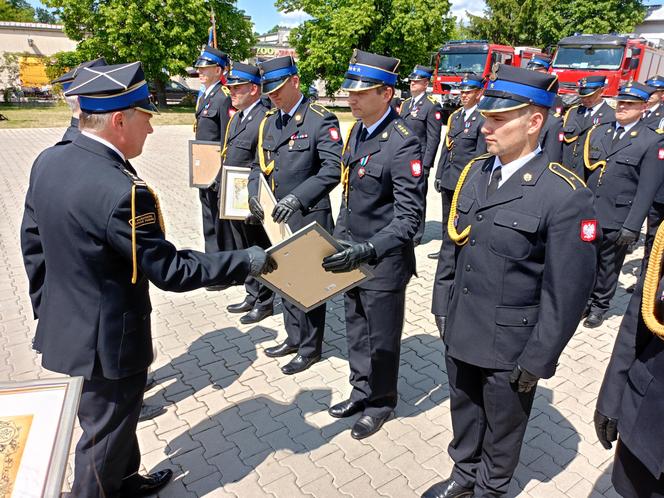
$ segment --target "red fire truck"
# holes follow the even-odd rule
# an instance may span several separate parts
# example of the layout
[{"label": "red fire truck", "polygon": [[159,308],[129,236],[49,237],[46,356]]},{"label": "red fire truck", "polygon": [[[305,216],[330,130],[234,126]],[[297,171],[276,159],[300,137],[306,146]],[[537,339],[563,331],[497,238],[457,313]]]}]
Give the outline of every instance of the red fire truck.
[{"label": "red fire truck", "polygon": [[643,38],[613,35],[584,34],[563,38],[558,44],[552,62],[551,72],[558,75],[560,93],[567,107],[576,100],[576,88],[578,80],[586,76],[595,75],[604,75],[607,79],[607,84],[603,94],[609,98],[617,95],[619,87],[631,80],[644,82],[652,76],[664,72],[664,50],[658,48]]},{"label": "red fire truck", "polygon": [[495,64],[505,64],[524,67],[534,55],[541,53],[540,49],[529,47],[515,47],[490,43],[485,40],[451,40],[441,47],[435,56],[435,69],[433,85],[433,94],[438,95],[444,111],[448,113],[459,107],[459,83],[466,73],[480,74],[485,78],[489,76]]}]

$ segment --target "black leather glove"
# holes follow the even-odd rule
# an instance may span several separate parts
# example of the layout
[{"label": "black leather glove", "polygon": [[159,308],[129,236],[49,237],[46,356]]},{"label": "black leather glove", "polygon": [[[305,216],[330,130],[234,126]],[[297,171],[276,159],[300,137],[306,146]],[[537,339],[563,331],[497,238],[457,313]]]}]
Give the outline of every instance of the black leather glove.
[{"label": "black leather glove", "polygon": [[435,178],[434,187],[437,192],[441,193],[443,189],[441,180]]},{"label": "black leather glove", "polygon": [[335,273],[348,272],[357,268],[362,264],[376,257],[376,252],[374,246],[369,242],[364,242],[360,243],[344,241],[338,241],[345,249],[324,258],[322,266],[327,271]]},{"label": "black leather glove", "polygon": [[435,315],[435,322],[439,332],[441,339],[444,340],[445,329],[446,323],[446,317],[441,315]]},{"label": "black leather glove", "polygon": [[257,276],[272,272],[277,268],[277,265],[273,258],[266,253],[263,249],[257,246],[252,246],[245,250],[248,253],[250,261],[250,276]]},{"label": "black leather glove", "polygon": [[288,194],[277,203],[272,213],[273,220],[278,223],[287,222],[294,212],[301,210],[302,206],[301,202],[292,194]]},{"label": "black leather glove", "polygon": [[598,439],[605,449],[611,449],[612,446],[611,442],[616,441],[618,437],[617,426],[618,421],[602,414],[596,409],[594,415],[594,425]]},{"label": "black leather glove", "polygon": [[517,388],[518,392],[522,393],[526,393],[531,391],[536,385],[539,379],[538,377],[517,365],[513,370],[510,376],[509,382],[513,384],[517,384]]},{"label": "black leather glove", "polygon": [[264,219],[264,211],[258,199],[259,198],[255,196],[251,196],[248,201],[249,208],[251,215],[246,218],[246,222],[250,224],[255,224],[249,220],[253,221],[257,220],[260,224]]},{"label": "black leather glove", "polygon": [[639,237],[639,233],[622,227],[620,231],[618,238],[616,241],[616,245],[621,246],[626,246],[636,241]]}]

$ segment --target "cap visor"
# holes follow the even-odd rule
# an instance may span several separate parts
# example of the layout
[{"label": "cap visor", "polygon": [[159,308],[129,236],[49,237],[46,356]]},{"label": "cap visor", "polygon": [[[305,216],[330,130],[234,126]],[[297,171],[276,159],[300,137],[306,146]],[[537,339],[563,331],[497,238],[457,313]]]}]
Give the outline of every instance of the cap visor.
[{"label": "cap visor", "polygon": [[530,104],[519,101],[506,98],[489,96],[485,95],[478,104],[478,110],[484,113],[492,113],[505,112],[522,108],[527,106]]},{"label": "cap visor", "polygon": [[261,83],[261,90],[263,94],[268,94],[273,92],[277,90],[283,86],[290,78],[290,76],[280,79]]},{"label": "cap visor", "polygon": [[586,96],[590,96],[594,94],[599,91],[600,91],[604,89],[603,87],[598,87],[600,88],[591,89],[593,88],[585,89],[579,89],[578,94],[579,92],[579,95],[584,97]]},{"label": "cap visor", "polygon": [[219,64],[203,59],[199,59],[194,63],[193,68],[206,67],[219,66]]},{"label": "cap visor", "polygon": [[409,80],[413,81],[422,80],[426,80],[431,79],[414,73],[411,73],[408,77]]},{"label": "cap visor", "polygon": [[363,81],[352,79],[345,79],[342,84],[341,88],[348,91],[361,91],[380,87],[385,84],[373,81]]},{"label": "cap visor", "polygon": [[239,85],[252,83],[253,82],[244,79],[236,78],[228,78],[226,84],[226,86],[239,86]]},{"label": "cap visor", "polygon": [[460,85],[459,90],[463,92],[468,91],[478,90],[482,90],[482,88],[475,86],[461,86]]},{"label": "cap visor", "polygon": [[643,103],[648,102],[645,100],[632,95],[620,95],[620,94],[613,98],[617,101]]}]

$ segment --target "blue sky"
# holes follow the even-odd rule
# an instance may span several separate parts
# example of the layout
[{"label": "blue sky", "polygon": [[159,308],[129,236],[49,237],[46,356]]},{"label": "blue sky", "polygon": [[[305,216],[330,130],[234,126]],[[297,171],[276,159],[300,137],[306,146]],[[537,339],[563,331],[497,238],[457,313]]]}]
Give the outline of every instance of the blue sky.
[{"label": "blue sky", "polygon": [[[277,11],[274,5],[274,0],[236,0],[237,7],[245,11],[252,19],[255,25],[255,31],[263,33],[277,24],[291,26],[295,26],[307,18],[306,14],[299,12],[285,14]],[[452,13],[459,17],[465,17],[465,10],[475,14],[481,13],[484,7],[484,0],[451,0],[452,6]],[[664,3],[664,0],[645,0],[644,4],[657,4]],[[40,0],[28,0],[31,5],[36,6],[41,6]]]}]

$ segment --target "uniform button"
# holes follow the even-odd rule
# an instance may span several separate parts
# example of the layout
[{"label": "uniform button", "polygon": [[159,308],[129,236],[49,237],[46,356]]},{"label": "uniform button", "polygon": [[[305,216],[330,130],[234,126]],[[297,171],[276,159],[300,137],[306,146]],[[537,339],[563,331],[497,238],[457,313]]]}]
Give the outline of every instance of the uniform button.
[{"label": "uniform button", "polygon": [[470,271],[471,269],[471,265],[467,264],[465,267],[466,272],[467,271]]},{"label": "uniform button", "polygon": [[525,317],[522,318],[522,323],[525,325],[529,324],[528,323],[528,319]]},{"label": "uniform button", "polygon": [[279,167],[277,167],[276,166],[275,171],[279,171]]},{"label": "uniform button", "polygon": [[475,239],[471,239],[470,241],[470,245],[473,246],[476,244],[476,240]]},{"label": "uniform button", "polygon": [[478,214],[476,218],[477,221],[481,221],[483,220],[483,216],[482,214]]},{"label": "uniform button", "polygon": [[354,187],[352,186],[350,186],[350,190],[353,191],[354,189]]},{"label": "uniform button", "polygon": [[278,183],[275,183],[275,188],[276,188],[280,185]]},{"label": "uniform button", "polygon": [[348,212],[351,213],[352,211],[351,207],[350,209],[349,207]]},{"label": "uniform button", "polygon": [[468,294],[468,288],[464,287],[462,291],[464,295],[465,294]]},{"label": "uniform button", "polygon": [[518,227],[518,222],[516,221],[515,220],[512,224],[512,226],[516,227],[517,225]]}]

